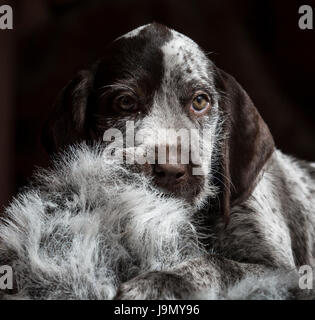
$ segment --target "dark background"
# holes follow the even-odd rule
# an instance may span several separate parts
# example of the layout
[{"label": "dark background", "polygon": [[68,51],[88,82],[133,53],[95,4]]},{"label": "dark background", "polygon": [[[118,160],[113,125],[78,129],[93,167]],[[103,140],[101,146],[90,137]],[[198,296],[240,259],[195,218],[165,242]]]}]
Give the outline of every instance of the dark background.
[{"label": "dark background", "polygon": [[119,0],[96,0],[92,1],[68,0],[36,0],[4,1],[0,0],[0,4],[11,4],[14,12],[14,31],[0,31],[0,209],[4,206],[31,175],[36,166],[47,166],[49,160],[39,143],[40,131],[57,94],[78,69],[83,68],[100,56],[108,43],[117,37],[140,25],[154,21],[163,23],[189,36],[204,48],[217,65],[236,77],[252,98],[273,133],[277,146],[283,151],[304,159],[315,161],[314,139],[315,135],[314,123],[315,79],[315,30],[299,30],[298,25],[298,7],[303,4],[311,5],[315,11],[315,1],[254,1],[244,0],[230,1],[226,0],[198,1],[172,0],[153,1]]}]

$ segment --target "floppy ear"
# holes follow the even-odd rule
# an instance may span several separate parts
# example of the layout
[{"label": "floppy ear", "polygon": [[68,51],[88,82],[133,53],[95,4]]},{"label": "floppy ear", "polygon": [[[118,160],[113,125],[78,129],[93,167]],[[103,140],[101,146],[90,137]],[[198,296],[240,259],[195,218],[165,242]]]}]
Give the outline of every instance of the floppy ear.
[{"label": "floppy ear", "polygon": [[222,148],[221,171],[223,182],[221,186],[220,206],[226,221],[228,223],[230,210],[231,206],[236,205],[247,199],[254,188],[259,173],[271,155],[274,149],[274,142],[268,127],[258,112],[248,95],[240,85],[234,78],[218,68],[216,68],[216,76],[217,86],[221,94],[221,98],[219,105],[225,119],[223,126],[225,136]]},{"label": "floppy ear", "polygon": [[60,93],[54,106],[53,111],[48,120],[45,124],[43,130],[41,140],[44,147],[49,154],[57,151],[72,143],[87,139],[86,125],[87,117],[87,106],[93,82],[93,75],[91,71],[84,70],[79,72],[67,85]]}]

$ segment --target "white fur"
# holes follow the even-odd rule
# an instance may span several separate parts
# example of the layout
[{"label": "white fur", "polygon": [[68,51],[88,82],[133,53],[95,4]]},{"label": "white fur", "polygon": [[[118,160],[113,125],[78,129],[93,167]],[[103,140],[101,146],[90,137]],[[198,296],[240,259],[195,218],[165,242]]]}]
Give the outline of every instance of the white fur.
[{"label": "white fur", "polygon": [[[213,81],[212,77],[209,77],[209,67],[210,61],[205,54],[200,48],[193,40],[182,34],[174,30],[171,30],[172,36],[171,40],[166,43],[161,49],[164,55],[165,71],[165,78],[168,82],[173,80],[170,74],[172,70],[179,70],[186,81],[197,80],[202,82],[206,86],[213,85]],[[187,69],[190,69],[190,72],[187,72]]]},{"label": "white fur", "polygon": [[166,197],[158,191],[151,187],[150,181],[143,175],[130,172],[124,168],[116,164],[115,160],[104,157],[97,146],[94,150],[84,146],[70,152],[57,163],[55,170],[43,172],[38,177],[40,188],[33,188],[19,196],[7,210],[7,217],[0,227],[0,249],[1,261],[12,266],[15,273],[19,294],[15,297],[53,299],[67,298],[74,299],[111,299],[115,294],[119,283],[137,275],[140,271],[165,269],[180,262],[186,254],[198,253],[197,237],[194,227],[190,222],[190,215],[192,211],[184,202]]}]

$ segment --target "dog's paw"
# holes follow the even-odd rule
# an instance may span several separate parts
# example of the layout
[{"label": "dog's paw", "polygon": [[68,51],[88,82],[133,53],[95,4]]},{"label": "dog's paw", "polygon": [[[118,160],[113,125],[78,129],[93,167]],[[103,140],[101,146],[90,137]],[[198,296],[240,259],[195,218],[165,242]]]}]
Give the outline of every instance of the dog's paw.
[{"label": "dog's paw", "polygon": [[187,299],[193,290],[193,286],[186,280],[182,277],[173,273],[169,272],[164,272],[159,271],[155,272],[149,272],[138,276],[124,283],[120,286],[114,299],[119,300],[164,300]]}]

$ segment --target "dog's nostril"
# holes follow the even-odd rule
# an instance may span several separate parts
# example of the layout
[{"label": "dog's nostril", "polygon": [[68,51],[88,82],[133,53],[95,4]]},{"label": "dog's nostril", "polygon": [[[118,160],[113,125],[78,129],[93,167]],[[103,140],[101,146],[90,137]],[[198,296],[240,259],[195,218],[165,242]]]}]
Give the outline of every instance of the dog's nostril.
[{"label": "dog's nostril", "polygon": [[154,166],[154,171],[155,175],[159,176],[157,177],[161,177],[165,176],[165,173],[161,166],[157,165]]},{"label": "dog's nostril", "polygon": [[156,176],[161,177],[159,178],[165,177],[165,172],[161,171],[154,171]]},{"label": "dog's nostril", "polygon": [[178,172],[175,177],[177,178],[175,179],[178,179],[182,177],[183,175],[184,177],[185,172]]}]

